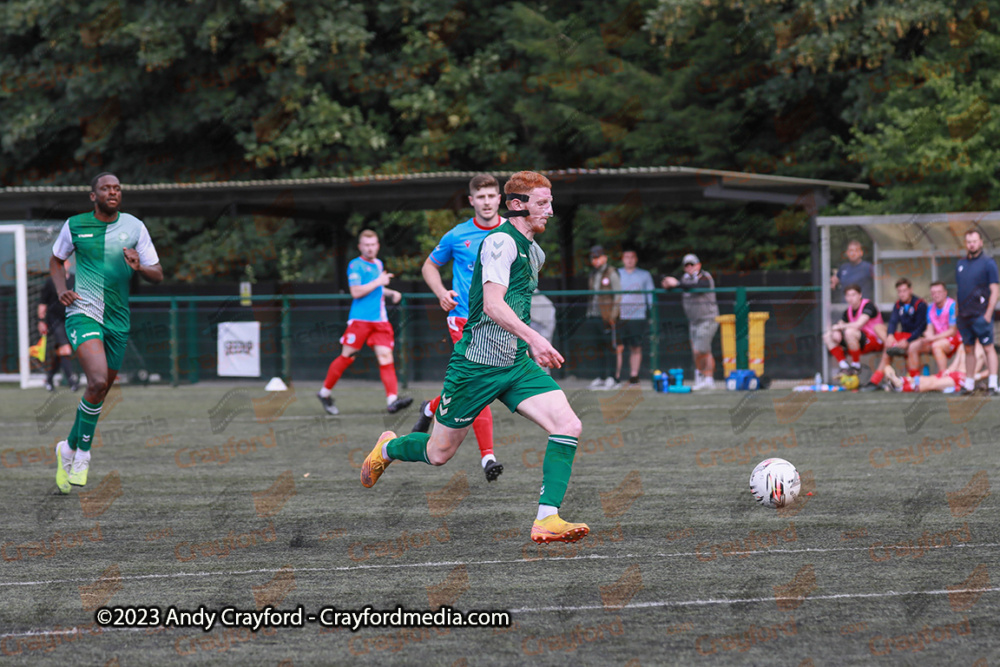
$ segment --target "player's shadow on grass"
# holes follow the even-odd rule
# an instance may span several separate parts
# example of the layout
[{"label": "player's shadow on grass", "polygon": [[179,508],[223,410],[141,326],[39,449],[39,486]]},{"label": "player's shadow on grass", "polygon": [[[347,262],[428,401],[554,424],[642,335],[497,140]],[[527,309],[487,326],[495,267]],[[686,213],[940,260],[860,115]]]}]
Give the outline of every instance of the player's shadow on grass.
[{"label": "player's shadow on grass", "polygon": [[68,508],[74,505],[78,504],[78,499],[74,497],[74,494],[63,494],[53,485],[47,485],[41,501],[37,506],[35,514],[36,521],[39,527],[46,528],[53,524],[64,516]]},{"label": "player's shadow on grass", "polygon": [[[420,506],[416,499],[422,499],[424,494],[419,484],[411,478],[397,483],[392,492],[388,494],[378,508],[377,514],[382,521],[385,528],[390,529],[397,528],[406,518],[415,519],[414,508]],[[433,520],[421,519],[420,524],[426,524],[428,528],[433,527]]]}]

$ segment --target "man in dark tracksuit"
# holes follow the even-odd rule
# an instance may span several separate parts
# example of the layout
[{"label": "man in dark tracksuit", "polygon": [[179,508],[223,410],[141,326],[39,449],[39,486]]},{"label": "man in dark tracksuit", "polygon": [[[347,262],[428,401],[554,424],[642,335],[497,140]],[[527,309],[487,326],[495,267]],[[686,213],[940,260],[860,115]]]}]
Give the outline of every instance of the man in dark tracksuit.
[{"label": "man in dark tracksuit", "polygon": [[967,256],[959,260],[956,266],[957,300],[957,326],[962,338],[966,356],[966,377],[960,394],[968,395],[974,392],[975,364],[975,344],[978,339],[986,352],[988,371],[988,391],[991,396],[997,395],[997,383],[998,361],[995,347],[992,322],[1000,288],[997,265],[993,258],[984,254],[982,237],[979,231],[973,229],[966,232],[965,237]]},{"label": "man in dark tracksuit", "polygon": [[[65,327],[65,307],[60,301],[54,282],[50,276],[43,288],[37,312],[39,333],[51,338],[56,351],[46,370],[45,388],[50,392],[55,390],[54,377],[57,370],[61,368],[65,382],[69,385],[72,391],[76,391],[78,387],[78,376],[73,372],[71,360],[72,351]],[[73,290],[75,285],[75,275],[66,273],[67,290]]]},{"label": "man in dark tracksuit", "polygon": [[913,294],[911,281],[905,277],[901,277],[895,283],[898,299],[893,307],[887,327],[888,334],[885,347],[878,367],[865,389],[872,390],[880,384],[884,375],[884,369],[891,364],[891,356],[906,356],[908,376],[913,377],[919,375],[920,369],[919,365],[921,346],[917,343],[923,336],[927,323],[927,302]]}]

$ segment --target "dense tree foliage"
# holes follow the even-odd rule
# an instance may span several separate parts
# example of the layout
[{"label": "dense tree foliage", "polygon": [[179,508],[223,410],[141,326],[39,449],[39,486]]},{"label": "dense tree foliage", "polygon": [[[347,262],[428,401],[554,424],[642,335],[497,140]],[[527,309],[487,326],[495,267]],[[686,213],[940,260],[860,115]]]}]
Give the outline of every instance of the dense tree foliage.
[{"label": "dense tree foliage", "polygon": [[[873,192],[836,201],[831,209],[841,213],[996,209],[998,121],[996,2],[952,3],[936,0],[845,0],[794,2],[766,0],[569,0],[549,4],[438,0],[381,2],[245,0],[177,3],[149,2],[8,0],[0,10],[0,185],[80,184],[102,168],[117,171],[127,183],[184,182],[462,170],[679,165],[868,182]],[[638,244],[651,266],[672,270],[682,252],[697,250],[708,265],[730,270],[808,268],[808,224],[801,211],[717,203],[669,210],[626,197],[618,206],[578,210],[575,233],[580,253],[591,242]],[[327,279],[334,236],[325,222],[219,218],[218,211],[202,220],[155,220],[157,241],[175,250],[165,258],[170,276],[186,282],[253,274],[259,279]],[[371,224],[391,231],[386,254],[395,251],[398,271],[412,276],[438,233],[456,219],[453,212],[396,213],[375,221],[353,214],[346,223],[351,233]]]}]

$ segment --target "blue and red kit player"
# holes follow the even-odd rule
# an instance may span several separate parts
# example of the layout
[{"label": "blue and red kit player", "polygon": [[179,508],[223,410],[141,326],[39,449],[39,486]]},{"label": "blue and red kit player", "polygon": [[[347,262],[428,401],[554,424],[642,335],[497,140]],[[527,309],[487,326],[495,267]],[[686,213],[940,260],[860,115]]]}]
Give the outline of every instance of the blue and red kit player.
[{"label": "blue and red kit player", "polygon": [[393,361],[394,332],[388,320],[385,302],[387,295],[395,304],[401,300],[401,293],[387,287],[393,275],[385,271],[381,260],[377,258],[380,245],[377,234],[371,230],[365,230],[360,233],[358,246],[361,256],[351,261],[348,267],[349,288],[353,298],[346,330],[340,340],[343,352],[330,364],[324,384],[319,392],[318,397],[326,412],[332,415],[340,414],[332,396],[332,389],[345,371],[354,361],[356,354],[366,345],[372,347],[378,361],[381,379],[385,388],[388,412],[394,413],[412,404],[412,398],[398,396],[398,383]]},{"label": "blue and red kit player", "polygon": [[[457,343],[461,338],[469,313],[469,294],[473,272],[480,245],[487,234],[505,221],[498,214],[501,199],[497,180],[490,174],[478,174],[469,183],[469,201],[474,210],[474,217],[459,224],[445,234],[422,266],[422,274],[427,284],[438,298],[441,308],[448,313],[447,322],[452,342]],[[503,465],[496,460],[493,449],[493,420],[491,408],[487,405],[472,422],[480,450],[482,466],[488,481],[495,481],[503,471]],[[427,432],[442,398],[438,397],[422,403],[418,420],[414,426],[414,431]],[[439,270],[452,261],[452,289],[447,289],[443,283]]]}]

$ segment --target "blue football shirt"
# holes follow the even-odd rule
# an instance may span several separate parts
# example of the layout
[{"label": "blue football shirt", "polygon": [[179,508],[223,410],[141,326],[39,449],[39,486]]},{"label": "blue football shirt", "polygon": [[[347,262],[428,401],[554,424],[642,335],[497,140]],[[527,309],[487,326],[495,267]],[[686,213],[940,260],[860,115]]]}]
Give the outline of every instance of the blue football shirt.
[{"label": "blue football shirt", "polygon": [[[384,300],[383,287],[379,286],[361,298],[353,300],[349,314],[349,320],[355,320],[379,322],[388,321]],[[362,257],[357,257],[348,264],[348,281],[350,286],[359,286],[367,284],[378,278],[383,270],[383,262],[379,259],[370,262]]]},{"label": "blue football shirt", "polygon": [[[457,306],[447,314],[453,317],[469,318],[469,295],[474,267],[482,241],[496,226],[489,228],[480,227],[474,217],[457,225],[444,235],[429,257],[434,266],[442,267],[452,260],[452,289],[458,294],[455,298]],[[500,217],[497,227],[505,221]]]}]

